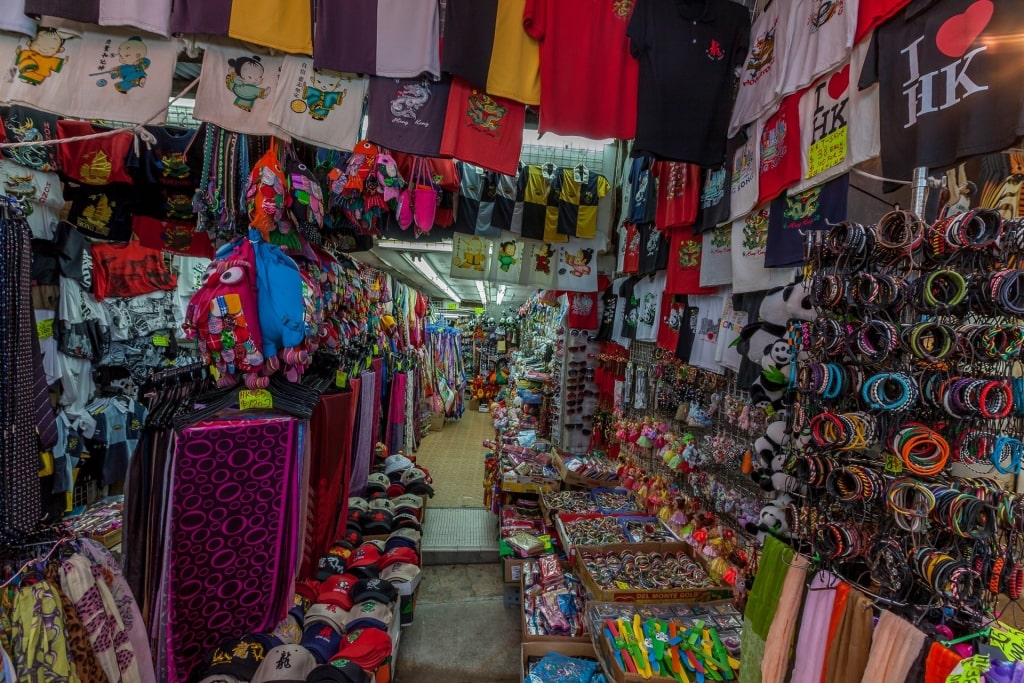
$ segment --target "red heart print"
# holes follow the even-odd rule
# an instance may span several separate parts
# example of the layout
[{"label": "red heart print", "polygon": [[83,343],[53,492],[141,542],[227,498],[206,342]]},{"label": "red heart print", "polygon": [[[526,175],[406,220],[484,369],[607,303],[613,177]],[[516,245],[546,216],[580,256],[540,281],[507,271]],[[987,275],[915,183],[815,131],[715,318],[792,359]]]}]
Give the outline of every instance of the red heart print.
[{"label": "red heart print", "polygon": [[830,77],[828,84],[828,94],[834,100],[839,100],[847,90],[849,83],[849,76],[850,66],[847,65]]},{"label": "red heart print", "polygon": [[935,42],[940,52],[951,58],[960,58],[966,53],[972,44],[987,26],[992,17],[994,10],[994,3],[990,0],[977,0],[961,14],[955,15],[946,20],[937,32]]}]

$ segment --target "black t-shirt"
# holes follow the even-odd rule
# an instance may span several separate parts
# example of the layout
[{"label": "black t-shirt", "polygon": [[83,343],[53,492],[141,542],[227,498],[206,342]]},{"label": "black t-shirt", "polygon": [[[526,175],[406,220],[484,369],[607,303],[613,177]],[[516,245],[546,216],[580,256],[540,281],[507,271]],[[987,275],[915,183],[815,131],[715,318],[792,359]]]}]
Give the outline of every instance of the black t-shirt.
[{"label": "black t-shirt", "polygon": [[121,183],[99,186],[80,185],[69,181],[65,186],[64,197],[72,202],[67,220],[85,235],[97,239],[120,242],[130,242],[132,235],[132,217],[134,206],[134,189],[132,185]]},{"label": "black t-shirt", "polygon": [[1024,134],[1024,79],[1020,73],[1024,58],[1024,12],[1019,2],[982,0],[914,0],[903,12],[876,30],[859,82],[862,89],[876,82],[880,84],[881,138],[883,176],[899,180],[910,180],[914,167],[945,168],[965,157],[998,151],[1011,146],[1019,135]]},{"label": "black t-shirt", "polygon": [[486,90],[494,38],[498,4],[498,0],[447,0],[445,7],[445,28],[443,48],[441,56],[441,67],[443,71],[459,76],[477,88]]},{"label": "black t-shirt", "polygon": [[611,340],[616,316],[615,317],[618,297],[614,287],[610,287],[602,294],[602,309],[600,325],[596,336],[599,341],[607,341]]},{"label": "black t-shirt", "polygon": [[698,214],[693,230],[697,234],[709,231],[728,221],[731,210],[731,191],[732,164],[737,148],[746,142],[746,134],[741,132],[728,140],[726,148],[726,160],[723,164],[713,167],[705,167],[701,169],[701,188],[698,207]]},{"label": "black t-shirt", "polygon": [[168,129],[163,127],[147,126],[147,130],[156,137],[156,143],[151,146],[140,144],[138,155],[132,149],[127,162],[138,196],[135,213],[160,219],[194,223],[196,219],[192,203],[202,169],[202,145],[200,141],[192,143],[197,131]]},{"label": "black t-shirt", "polygon": [[640,238],[640,253],[639,274],[646,274],[652,273],[658,270],[667,270],[670,246],[668,237],[664,232],[658,229],[654,223],[649,223],[639,226]]},{"label": "black t-shirt", "polygon": [[845,174],[824,184],[799,193],[786,193],[773,201],[771,205],[765,259],[765,267],[788,267],[802,265],[804,254],[804,239],[802,232],[827,229],[830,225],[846,220],[849,185],[849,175]]},{"label": "black t-shirt", "polygon": [[635,286],[639,278],[630,278],[623,282],[619,290],[619,296],[624,299],[622,330],[622,337],[629,339],[635,339],[637,325],[639,314],[639,307],[640,301],[635,295]]},{"label": "black t-shirt", "polygon": [[696,307],[687,305],[684,310],[681,322],[675,354],[677,359],[685,363],[689,363],[693,344],[695,339],[699,309]]},{"label": "black t-shirt", "polygon": [[697,0],[649,1],[637,3],[627,30],[631,53],[639,59],[638,118],[634,154],[650,153],[660,158],[712,166],[722,164],[725,158],[727,132],[730,116],[735,70],[745,58],[749,42],[750,20],[748,10],[737,3],[718,0]]},{"label": "black t-shirt", "polygon": [[[59,137],[57,126],[58,116],[19,105],[12,105],[3,113],[3,121],[7,143],[52,140]],[[58,144],[47,146],[30,146],[15,148],[6,148],[2,150],[3,156],[31,169],[40,171],[55,172],[59,170]]]}]

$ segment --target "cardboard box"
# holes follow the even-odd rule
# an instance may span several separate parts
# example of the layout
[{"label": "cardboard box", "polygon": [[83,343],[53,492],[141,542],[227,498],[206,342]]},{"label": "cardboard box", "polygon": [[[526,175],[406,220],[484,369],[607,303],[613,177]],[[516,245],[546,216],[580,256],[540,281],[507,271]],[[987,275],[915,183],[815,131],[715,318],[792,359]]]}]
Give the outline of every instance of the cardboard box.
[{"label": "cardboard box", "polygon": [[521,665],[520,680],[525,680],[529,669],[530,660],[538,660],[550,653],[556,653],[575,658],[600,661],[592,643],[561,642],[530,642],[521,644]]},{"label": "cardboard box", "polygon": [[590,634],[580,637],[574,637],[547,635],[541,636],[530,635],[527,630],[527,625],[525,613],[526,609],[527,597],[526,587],[521,576],[520,585],[520,592],[521,600],[520,607],[522,639],[523,643],[584,643],[591,644]]},{"label": "cardboard box", "polygon": [[620,544],[604,546],[578,546],[575,566],[576,572],[592,599],[599,602],[669,603],[701,603],[720,600],[727,600],[733,598],[733,587],[722,584],[708,588],[694,588],[659,590],[628,589],[624,590],[607,590],[600,588],[582,561],[582,554],[616,551],[641,552],[684,552],[707,570],[707,566],[702,558],[694,558],[690,547],[683,543],[642,543],[638,544]]},{"label": "cardboard box", "polygon": [[480,400],[475,398],[469,399],[466,403],[466,411],[478,412],[480,407]]},{"label": "cardboard box", "polygon": [[502,480],[501,485],[502,493],[540,494],[545,492],[556,491],[560,490],[560,482],[553,480],[546,480],[536,481],[506,478]]},{"label": "cardboard box", "polygon": [[601,513],[597,513],[577,514],[560,512],[555,515],[555,526],[556,532],[563,550],[569,558],[570,565],[575,562],[576,549],[569,536],[565,525],[570,522],[582,519],[591,519],[607,517],[612,517],[615,515],[608,515]]},{"label": "cardboard box", "polygon": [[503,566],[503,573],[504,583],[520,585],[522,577],[522,569],[524,564],[534,558],[521,558],[509,556],[503,558],[502,562]]},{"label": "cardboard box", "polygon": [[553,455],[552,460],[555,467],[558,471],[564,484],[568,487],[597,488],[613,488],[618,486],[618,479],[606,480],[583,477],[568,469],[566,465],[562,454],[556,451]]},{"label": "cardboard box", "polygon": [[443,430],[445,422],[445,415],[442,413],[431,413],[430,427],[430,431],[438,432]]}]

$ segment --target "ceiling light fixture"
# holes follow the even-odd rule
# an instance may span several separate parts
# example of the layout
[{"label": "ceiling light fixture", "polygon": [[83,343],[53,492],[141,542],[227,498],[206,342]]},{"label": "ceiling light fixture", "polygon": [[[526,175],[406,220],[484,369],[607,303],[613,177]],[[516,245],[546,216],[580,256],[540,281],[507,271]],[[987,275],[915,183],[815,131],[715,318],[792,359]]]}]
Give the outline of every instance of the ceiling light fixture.
[{"label": "ceiling light fixture", "polygon": [[507,286],[501,285],[498,289],[496,299],[496,304],[500,306],[505,298],[507,290]]},{"label": "ceiling light fixture", "polygon": [[484,307],[488,304],[485,287],[483,281],[478,280],[475,284],[477,289],[480,296],[481,303]]},{"label": "ceiling light fixture", "polygon": [[443,292],[457,304],[461,304],[461,298],[454,291],[447,282],[443,280],[426,260],[422,258],[414,259],[403,253],[404,258],[430,282]]}]

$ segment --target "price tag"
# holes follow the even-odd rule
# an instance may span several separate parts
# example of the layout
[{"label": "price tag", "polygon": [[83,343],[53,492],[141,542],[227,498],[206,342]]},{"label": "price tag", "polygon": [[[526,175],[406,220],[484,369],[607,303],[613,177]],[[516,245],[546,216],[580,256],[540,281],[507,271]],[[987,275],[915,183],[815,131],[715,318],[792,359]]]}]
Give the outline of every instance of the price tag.
[{"label": "price tag", "polygon": [[962,660],[954,670],[954,673],[947,677],[946,683],[983,683],[982,675],[989,671],[990,667],[989,657],[982,655],[977,655],[968,659]]},{"label": "price tag", "polygon": [[169,347],[169,338],[165,335],[154,335],[152,339],[153,345],[157,347]]},{"label": "price tag", "polygon": [[250,390],[247,389],[239,391],[239,406],[241,410],[268,409],[273,407],[273,401],[272,396],[268,390],[264,389]]},{"label": "price tag", "polygon": [[446,309],[449,310],[454,311],[458,309],[458,305],[454,302],[448,302],[446,305]]},{"label": "price tag", "polygon": [[885,471],[895,474],[900,474],[903,470],[903,463],[900,457],[892,453],[885,453]]},{"label": "price tag", "polygon": [[215,381],[220,379],[221,374],[214,365],[209,365],[209,369],[211,376]]},{"label": "price tag", "polygon": [[379,356],[380,354],[379,346],[375,343],[373,346],[373,355],[375,356]]},{"label": "price tag", "polygon": [[40,341],[52,338],[54,335],[54,328],[55,318],[50,318],[36,322],[37,336]]},{"label": "price tag", "polygon": [[616,581],[616,584],[620,590],[630,590],[630,587],[631,588],[629,584],[621,581]]},{"label": "price tag", "polygon": [[811,178],[842,163],[847,157],[847,140],[848,126],[843,126],[812,144],[808,149],[808,168],[806,177]]},{"label": "price tag", "polygon": [[1007,660],[1012,662],[1024,660],[1024,632],[1000,623],[997,627],[993,628],[990,635],[990,644],[998,649],[1006,656]]},{"label": "price tag", "polygon": [[335,383],[337,387],[342,388],[348,388],[348,372],[338,371],[336,375]]},{"label": "price tag", "polygon": [[372,359],[371,357],[367,357],[365,363],[365,367],[366,369],[370,369],[372,365]]}]

